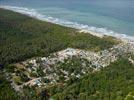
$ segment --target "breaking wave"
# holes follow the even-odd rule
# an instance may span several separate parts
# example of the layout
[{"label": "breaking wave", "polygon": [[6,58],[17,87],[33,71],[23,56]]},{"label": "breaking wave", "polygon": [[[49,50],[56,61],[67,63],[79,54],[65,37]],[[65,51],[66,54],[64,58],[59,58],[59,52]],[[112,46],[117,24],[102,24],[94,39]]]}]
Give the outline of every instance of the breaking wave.
[{"label": "breaking wave", "polygon": [[5,6],[1,5],[0,8],[2,8],[10,10],[24,14],[38,19],[41,20],[57,24],[73,28],[80,30],[83,30],[87,32],[92,32],[90,31],[103,35],[107,35],[116,37],[122,39],[126,39],[132,41],[134,41],[134,37],[126,35],[127,34],[123,34],[117,33],[111,30],[109,30],[106,28],[99,28],[92,26],[82,24],[76,23],[78,22],[73,22],[57,18],[52,17],[50,16],[44,15],[38,12],[37,10],[33,9],[26,8],[22,7],[10,6]]}]

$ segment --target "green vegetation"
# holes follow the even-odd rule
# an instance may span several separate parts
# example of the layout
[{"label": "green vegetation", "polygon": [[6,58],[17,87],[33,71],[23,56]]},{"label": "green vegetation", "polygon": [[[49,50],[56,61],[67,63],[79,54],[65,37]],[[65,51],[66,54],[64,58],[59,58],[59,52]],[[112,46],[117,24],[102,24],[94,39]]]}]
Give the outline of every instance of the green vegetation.
[{"label": "green vegetation", "polygon": [[[7,82],[6,76],[9,72],[13,73],[16,71],[16,76],[14,78],[16,83],[20,85],[24,82],[27,82],[29,79],[25,70],[24,66],[21,66],[17,69],[11,64],[21,61],[25,60],[29,58],[40,56],[46,56],[50,55],[50,53],[54,52],[70,47],[96,51],[109,48],[118,43],[114,38],[110,37],[99,38],[85,33],[78,33],[77,30],[70,28],[42,21],[29,17],[25,15],[6,10],[0,8],[0,67],[4,65],[10,65],[6,67],[6,71],[0,70],[0,100],[18,100],[22,99],[27,100],[48,100],[49,97],[55,100],[134,100],[134,65],[124,57],[113,63],[109,66],[105,68],[100,69],[100,71],[94,71],[90,68],[90,64],[84,59],[79,59],[74,58],[67,60],[64,62],[59,64],[59,69],[64,69],[70,72],[69,74],[73,72],[77,76],[81,71],[82,62],[81,64],[80,61],[83,60],[87,69],[87,74],[80,78],[72,77],[66,82],[59,71],[59,77],[61,82],[60,84],[50,85],[49,87],[40,89],[35,87],[30,87],[24,86],[23,93],[17,94],[20,92],[15,92],[10,83],[10,78]],[[43,77],[44,75],[41,65],[37,70],[38,73],[32,73],[31,76],[36,77],[40,76]],[[43,81],[49,84],[50,80],[45,77]],[[31,67],[30,63],[27,67]],[[134,59],[134,56],[131,57]]]},{"label": "green vegetation", "polygon": [[[54,94],[51,96],[57,100],[123,100],[125,97],[125,100],[133,100],[134,87],[134,72],[133,74],[134,69],[134,65],[133,65],[126,59],[123,58],[121,59],[107,67],[108,68],[104,68],[99,71],[92,73],[91,73],[87,75],[81,79],[80,79],[75,82],[71,82],[73,83],[66,86],[66,87],[62,89],[62,92]],[[133,99],[131,99],[132,97]]]},{"label": "green vegetation", "polygon": [[84,33],[81,33],[77,32],[77,30],[62,26],[46,22],[41,21],[27,16],[25,15],[14,12],[8,10],[0,9],[0,65],[4,65],[6,64],[13,63],[25,60],[32,57],[41,56],[47,56],[51,53],[54,52],[70,47],[92,50],[97,50],[109,48],[118,42],[113,38],[109,37],[107,37],[101,38]]},{"label": "green vegetation", "polygon": [[[61,69],[68,72],[70,78],[71,76],[72,72],[74,75],[83,75],[82,70],[86,73],[92,72],[93,70],[93,69],[90,65],[89,61],[86,59],[77,57],[73,57],[69,59],[67,59],[63,62],[57,64],[59,70],[60,69]],[[65,75],[62,75],[63,73],[59,71],[59,77],[60,75],[63,76]]]},{"label": "green vegetation", "polygon": [[19,98],[18,99],[19,95],[14,91],[15,90],[11,87],[10,82],[9,82],[5,79],[5,75],[1,70],[0,72],[0,100],[18,100]]},{"label": "green vegetation", "polygon": [[[61,84],[54,85],[49,87],[40,89],[36,89],[36,87],[24,87],[24,94],[18,98],[22,98],[36,100],[43,100],[40,98],[52,98],[55,100],[133,100],[134,92],[134,72],[133,74],[134,69],[134,65],[131,64],[127,59],[123,58],[122,58],[117,61],[113,63],[107,67],[106,68],[102,68],[100,71],[92,72],[86,75],[80,79],[76,78],[78,79],[72,77],[65,85]],[[15,98],[15,100],[17,100],[18,96],[19,95],[15,95],[15,93],[7,81],[2,79],[3,78],[1,75],[0,82],[0,87],[2,91],[0,91],[1,98]],[[12,95],[9,94],[5,95],[4,93],[8,92],[6,91],[8,90]],[[75,66],[71,65],[73,69],[76,65],[75,61],[74,63],[73,61],[74,65]],[[48,81],[50,80],[44,79],[44,81]],[[49,99],[44,99],[47,100]]]}]

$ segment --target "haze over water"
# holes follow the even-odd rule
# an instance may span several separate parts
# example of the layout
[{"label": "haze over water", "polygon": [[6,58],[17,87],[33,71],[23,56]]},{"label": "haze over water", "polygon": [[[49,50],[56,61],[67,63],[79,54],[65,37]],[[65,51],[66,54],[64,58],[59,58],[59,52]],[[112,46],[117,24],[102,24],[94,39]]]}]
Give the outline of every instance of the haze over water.
[{"label": "haze over water", "polygon": [[[39,13],[43,15],[48,16],[54,18],[59,18],[56,20],[62,21],[77,22],[78,24],[87,25],[93,29],[94,27],[94,30],[98,30],[97,29],[102,31],[107,32],[107,30],[111,30],[117,33],[121,34],[125,34],[129,36],[134,36],[134,0],[0,0],[0,5],[13,6],[20,7],[24,7],[30,9],[34,9]],[[112,31],[111,34],[114,34]],[[130,38],[132,38],[134,39],[133,37]]]}]

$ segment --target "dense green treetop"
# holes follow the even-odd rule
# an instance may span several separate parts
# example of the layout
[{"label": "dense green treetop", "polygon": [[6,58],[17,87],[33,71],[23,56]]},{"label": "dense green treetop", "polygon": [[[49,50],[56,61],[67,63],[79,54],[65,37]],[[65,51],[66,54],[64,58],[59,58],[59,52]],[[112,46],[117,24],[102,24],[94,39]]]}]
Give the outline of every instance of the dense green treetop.
[{"label": "dense green treetop", "polygon": [[109,48],[113,46],[113,45],[117,43],[114,38],[110,37],[107,37],[101,38],[84,33],[79,33],[78,30],[58,25],[47,22],[41,21],[34,18],[29,17],[25,15],[14,12],[7,10],[1,9],[0,7],[0,63],[1,65],[5,64],[12,63],[28,59],[29,58],[37,56],[46,56],[53,52],[55,52],[66,48],[69,47],[84,49],[97,51],[103,49]]}]

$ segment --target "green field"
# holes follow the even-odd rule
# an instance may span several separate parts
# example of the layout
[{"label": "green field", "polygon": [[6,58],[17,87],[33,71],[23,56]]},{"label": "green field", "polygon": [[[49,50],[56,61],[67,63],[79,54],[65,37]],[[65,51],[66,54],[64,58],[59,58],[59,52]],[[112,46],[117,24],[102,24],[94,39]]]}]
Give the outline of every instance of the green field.
[{"label": "green field", "polygon": [[50,23],[42,21],[29,17],[25,15],[14,12],[8,10],[0,9],[0,65],[3,65],[16,62],[22,61],[27,59],[30,58],[38,56],[48,56],[50,53],[58,51],[66,48],[69,47],[84,49],[97,51],[100,50],[112,47],[112,46],[118,42],[115,39],[111,37],[107,37],[101,38],[93,36],[87,33],[80,33],[75,29],[70,28]]}]

